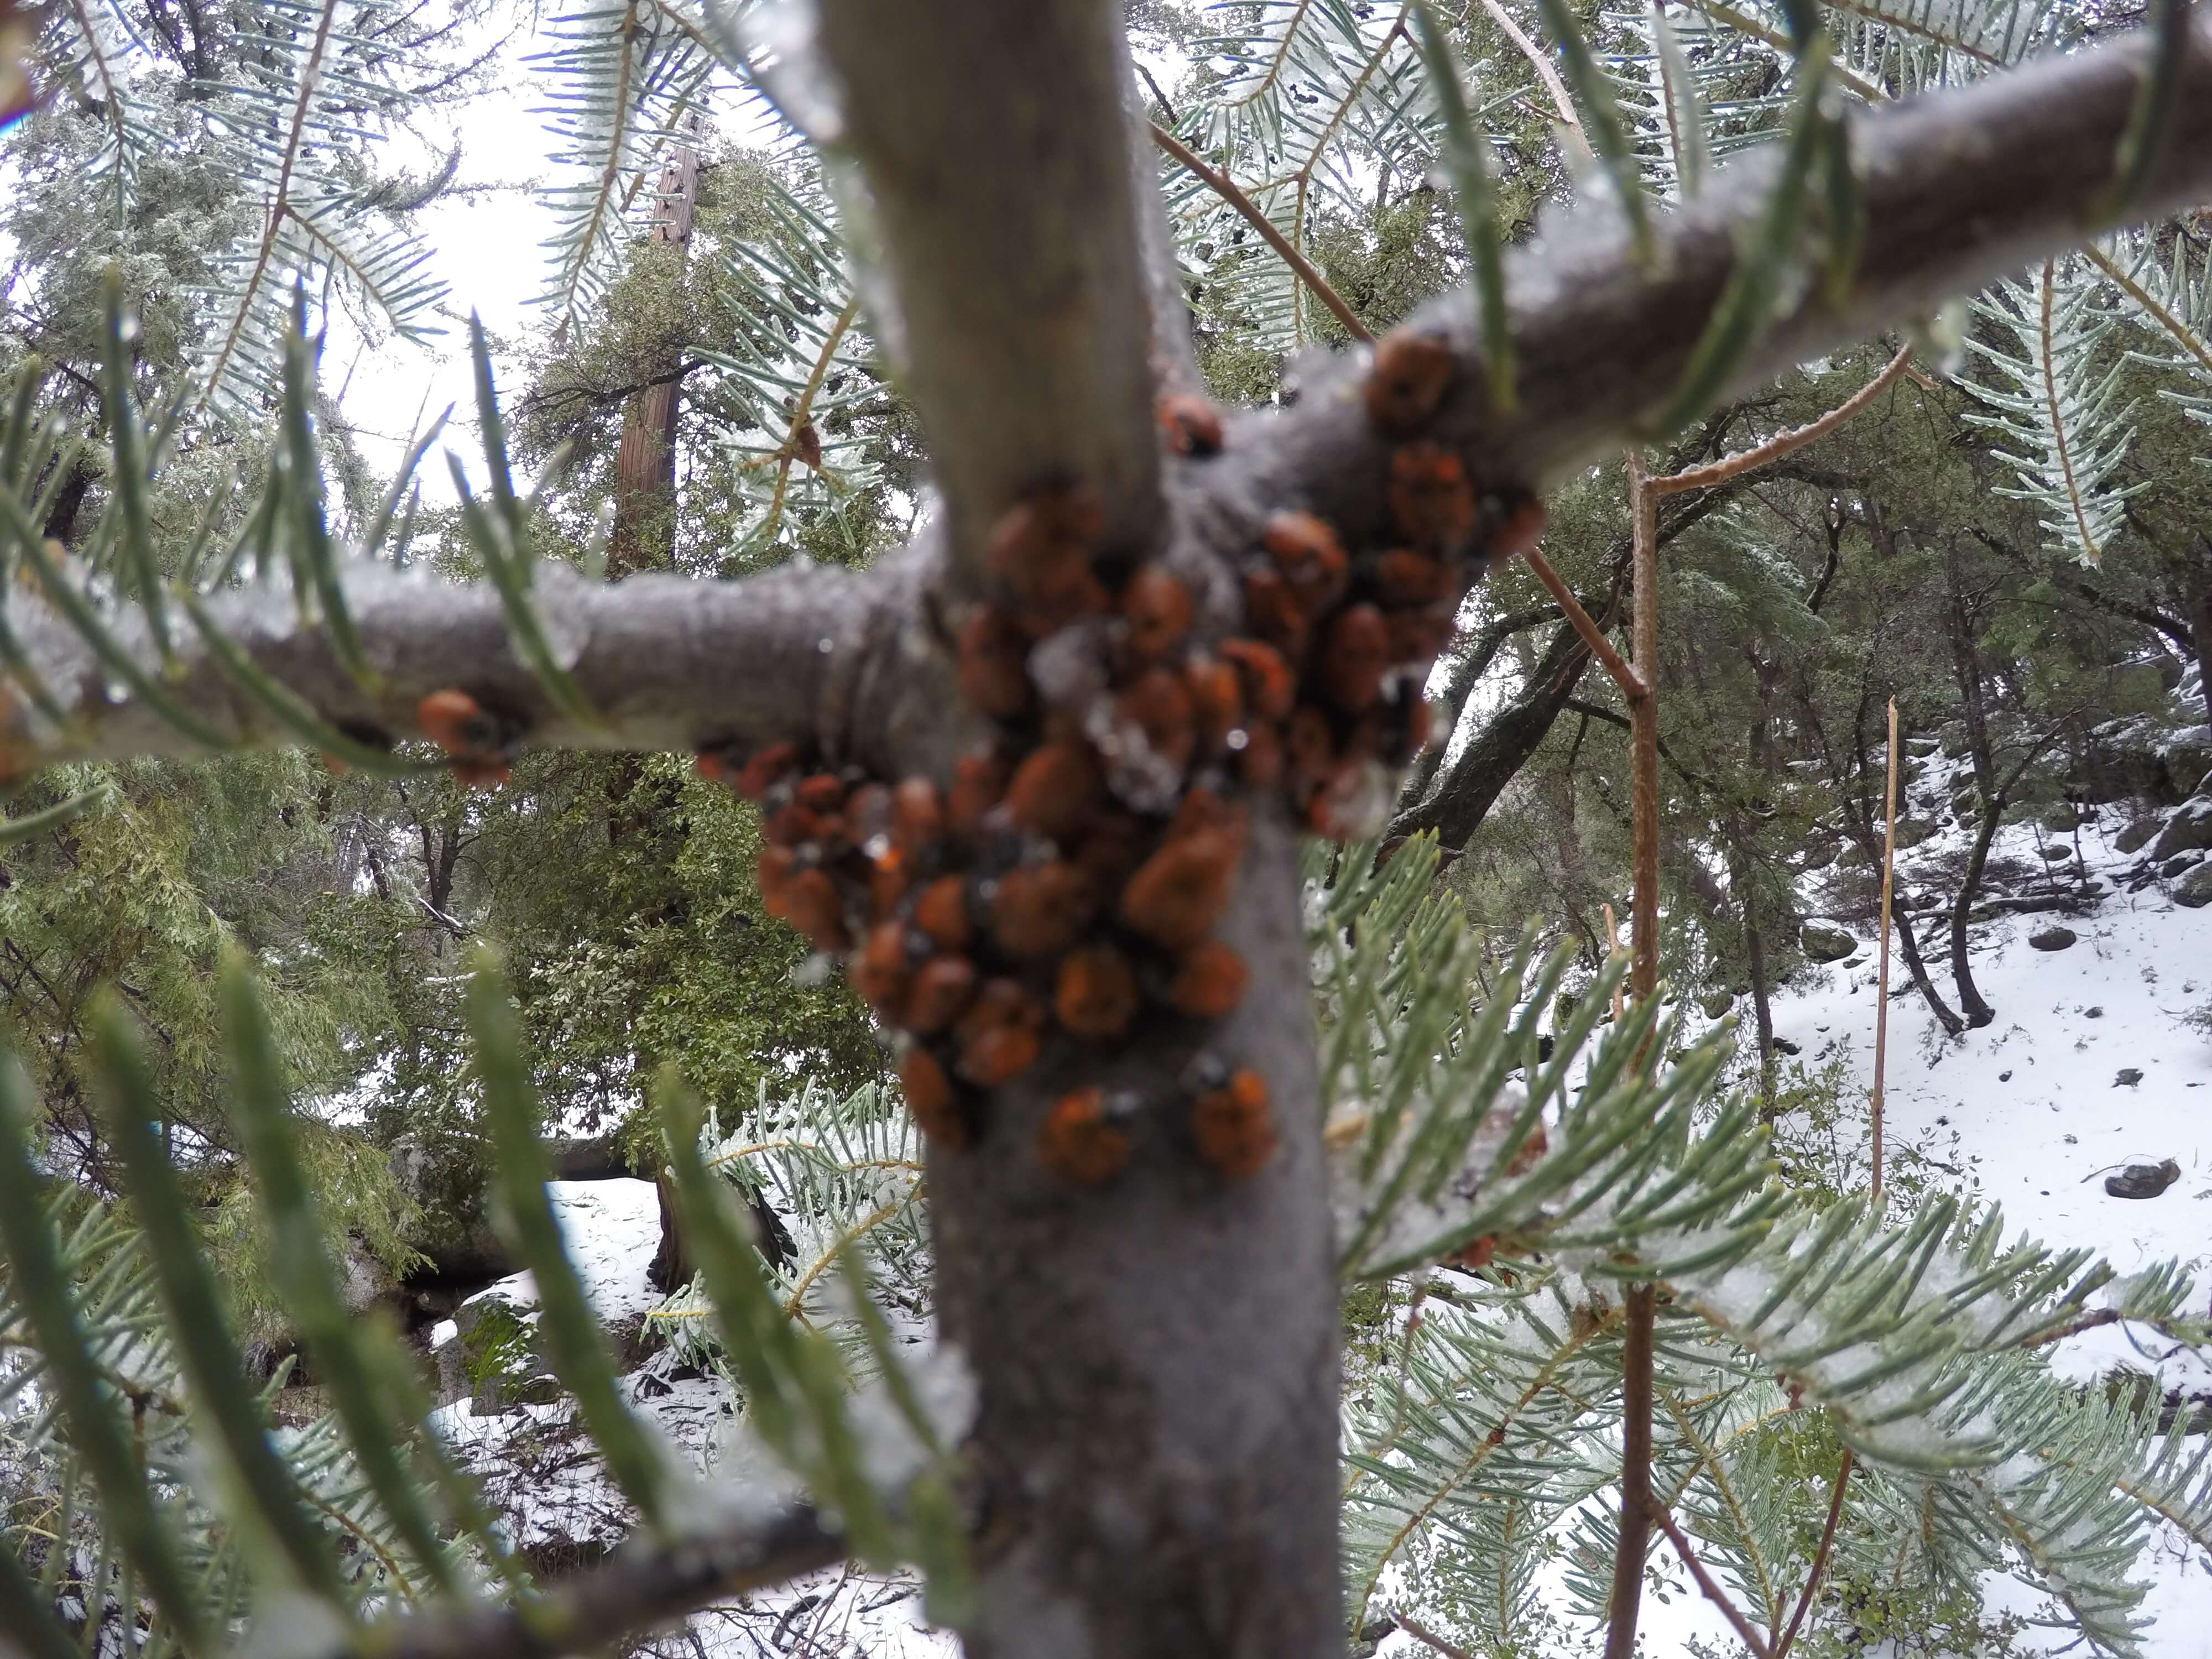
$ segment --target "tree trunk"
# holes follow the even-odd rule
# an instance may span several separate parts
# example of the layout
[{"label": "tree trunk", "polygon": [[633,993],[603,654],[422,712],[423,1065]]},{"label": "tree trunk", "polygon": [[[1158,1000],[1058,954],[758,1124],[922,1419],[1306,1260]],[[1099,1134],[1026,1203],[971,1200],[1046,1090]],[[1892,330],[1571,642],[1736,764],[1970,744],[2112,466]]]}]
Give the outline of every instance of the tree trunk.
[{"label": "tree trunk", "polygon": [[2192,646],[2200,676],[2200,691],[2208,724],[2212,724],[2212,539],[2201,540],[2185,573],[2185,593]]},{"label": "tree trunk", "polygon": [[1950,913],[1949,943],[1952,973],[1968,1028],[1980,1028],[1994,1021],[1995,1011],[1981,996],[1972,974],[1968,947],[1968,920],[1987,861],[1988,854],[2002,816],[2005,804],[2002,792],[1984,802],[1978,830]]},{"label": "tree trunk", "polygon": [[[675,493],[676,439],[680,404],[681,348],[671,343],[640,368],[646,383],[627,400],[615,465],[614,497],[615,516],[608,552],[608,574],[612,579],[644,568],[665,567],[672,561]],[[684,136],[659,174],[653,241],[687,248],[696,214],[699,160],[696,143],[704,125],[695,112],[684,119]]]},{"label": "tree trunk", "polygon": [[[987,1508],[976,1541],[977,1619],[963,1633],[971,1659],[1085,1655],[1093,1659],[1319,1659],[1343,1652],[1343,1606],[1336,1531],[1339,1309],[1322,1151],[1307,951],[1299,911],[1298,835],[1278,811],[1257,818],[1224,938],[1249,966],[1252,985],[1236,1014],[1198,1041],[1137,1042],[1107,1057],[1048,1062],[994,1099],[992,1133],[969,1152],[929,1158],[939,1318],[981,1382],[981,1409],[969,1449]],[[1146,1135],[1121,1179],[1075,1197],[1039,1168],[1032,1149],[1042,1117],[1058,1094],[1079,1084],[1130,1089],[1154,1119],[1170,1119],[1200,1046],[1262,1071],[1283,1145],[1259,1176],[1226,1186],[1201,1164],[1179,1131]]]}]

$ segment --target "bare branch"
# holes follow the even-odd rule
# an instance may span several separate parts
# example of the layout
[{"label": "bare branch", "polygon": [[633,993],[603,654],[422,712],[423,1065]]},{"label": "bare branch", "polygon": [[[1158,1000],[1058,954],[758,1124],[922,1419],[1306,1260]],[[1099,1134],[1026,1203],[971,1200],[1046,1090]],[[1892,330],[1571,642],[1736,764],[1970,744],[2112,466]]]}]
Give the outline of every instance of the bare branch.
[{"label": "bare branch", "polygon": [[562,1655],[594,1652],[720,1599],[784,1583],[844,1559],[844,1545],[811,1508],[796,1502],[735,1515],[708,1534],[665,1545],[634,1539],[602,1566],[555,1585],[524,1606],[503,1608],[431,1609],[372,1629],[349,1650],[376,1654],[379,1659],[555,1659]]},{"label": "bare branch", "polygon": [[1622,657],[1540,551],[1531,547],[1523,556],[1529,567],[1559,605],[1565,616],[1629,701],[1639,700],[1648,693],[1645,683]]},{"label": "bare branch", "polygon": [[1914,348],[1909,342],[1870,382],[1846,401],[1807,424],[1780,434],[1749,449],[1704,466],[1650,480],[1649,486],[1656,495],[1669,495],[1713,485],[1776,460],[1830,434],[1849,422],[1907,369]]},{"label": "bare branch", "polygon": [[[805,739],[834,757],[851,757],[865,702],[869,730],[884,735],[890,693],[867,670],[883,657],[925,562],[908,558],[867,578],[835,568],[779,570],[738,585],[646,574],[612,586],[589,582],[559,563],[539,568],[536,594],[551,634],[574,652],[569,672],[605,724],[586,725],[567,716],[511,647],[501,605],[489,586],[459,586],[362,561],[345,574],[353,620],[382,683],[372,692],[347,674],[324,630],[305,622],[281,580],[209,602],[212,620],[255,665],[346,734],[378,746],[417,735],[416,706],[431,692],[458,686],[540,746],[688,750],[714,744]],[[16,600],[9,622],[41,688],[74,719],[57,732],[17,701],[0,750],[14,769],[73,757],[204,751],[143,701],[114,696],[106,667],[69,623],[36,601]],[[218,732],[243,744],[292,742],[190,632],[178,639],[178,667],[163,689]],[[157,653],[135,611],[112,619],[116,640],[153,673]]]},{"label": "bare branch", "polygon": [[1320,271],[1224,172],[1211,166],[1173,135],[1154,124],[1151,134],[1159,148],[1198,178],[1250,224],[1333,313],[1356,341],[1370,341],[1373,335]]},{"label": "bare branch", "polygon": [[991,523],[1024,492],[1052,479],[1083,479],[1107,507],[1106,546],[1125,554],[1149,550],[1162,520],[1146,320],[1127,149],[1119,9],[1092,0],[987,0],[951,7],[912,5],[908,0],[830,0],[820,8],[821,46],[843,86],[843,140],[865,172],[902,324],[905,382],[920,409],[945,504],[956,574],[975,571]]},{"label": "bare branch", "polygon": [[[2139,35],[1855,118],[1851,134],[1864,216],[1863,257],[1840,302],[1811,282],[1736,367],[1726,392],[1762,384],[1795,363],[1860,339],[2083,240],[2102,228],[2091,215],[2110,183],[2117,144],[2127,124],[2149,43]],[[1521,397],[1512,414],[1498,415],[1484,393],[1477,324],[1467,295],[1455,295],[1423,310],[1414,325],[1446,335],[1465,360],[1437,428],[1486,477],[1503,483],[1540,484],[1561,477],[1657,414],[1676,386],[1735,266],[1742,231],[1762,210],[1780,159],[1772,146],[1725,167],[1701,195],[1656,224],[1657,257],[1639,267],[1621,223],[1596,209],[1575,216],[1510,258],[1506,277]],[[1273,449],[1271,474],[1285,495],[1295,489],[1355,540],[1381,532],[1384,441],[1367,432],[1356,399],[1334,394],[1324,374],[1305,385]],[[2212,18],[2193,21],[2172,139],[2131,216],[2148,219],[2212,195]]]},{"label": "bare branch", "polygon": [[1762,1640],[1742,1613],[1733,1604],[1696,1556],[1689,1541],[1662,1505],[1653,1504],[1650,1518],[1667,1536],[1706,1599],[1720,1610],[1747,1648],[1759,1659],[1770,1659],[1769,1644]]}]

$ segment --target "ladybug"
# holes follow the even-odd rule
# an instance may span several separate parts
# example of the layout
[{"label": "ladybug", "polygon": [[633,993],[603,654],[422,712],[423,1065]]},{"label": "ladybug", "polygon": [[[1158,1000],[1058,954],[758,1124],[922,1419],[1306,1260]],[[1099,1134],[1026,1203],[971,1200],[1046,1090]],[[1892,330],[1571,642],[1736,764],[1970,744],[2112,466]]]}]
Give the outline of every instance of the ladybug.
[{"label": "ladybug", "polygon": [[907,1029],[919,1035],[933,1035],[951,1025],[966,1009],[974,994],[976,975],[971,963],[957,955],[936,955],[914,975],[911,992],[907,1000],[903,1022]]},{"label": "ladybug", "polygon": [[1443,446],[1426,440],[1401,445],[1393,454],[1386,499],[1398,532],[1418,548],[1435,552],[1455,553],[1467,543],[1476,527],[1475,495],[1459,457]]},{"label": "ladybug", "polygon": [[1140,676],[1116,701],[1116,713],[1122,720],[1139,728],[1152,754],[1178,770],[1188,764],[1194,749],[1196,738],[1191,700],[1181,677],[1164,668],[1155,668]]},{"label": "ladybug", "polygon": [[1273,514],[1262,532],[1262,543],[1303,614],[1301,621],[1317,616],[1333,605],[1342,594],[1348,562],[1334,532],[1327,522],[1307,512],[1288,512]]},{"label": "ladybug", "polygon": [[1041,744],[1018,766],[1007,787],[1004,805],[1014,827],[1056,840],[1067,839],[1098,811],[1105,800],[1105,780],[1096,753],[1088,743],[1078,737]]},{"label": "ladybug", "polygon": [[990,900],[992,936],[1001,951],[1017,959],[1056,956],[1074,945],[1091,921],[1096,907],[1091,885],[1074,864],[1057,860],[1017,868],[999,878]]},{"label": "ladybug", "polygon": [[955,765],[955,780],[944,801],[944,820],[947,828],[957,836],[973,836],[986,814],[1002,799],[1011,772],[1011,763],[997,749],[988,747],[959,757]]},{"label": "ladybug", "polygon": [[1295,702],[1296,686],[1285,657],[1268,645],[1255,640],[1233,638],[1222,642],[1220,653],[1237,671],[1247,708],[1263,720],[1280,720],[1288,715]]},{"label": "ladybug", "polygon": [[1039,1128],[1037,1148],[1040,1163],[1052,1175],[1076,1184],[1097,1185],[1113,1177],[1126,1165],[1132,1149],[1128,1135],[1113,1123],[1103,1091],[1095,1086],[1078,1090],[1059,1098],[1049,1109]]},{"label": "ladybug", "polygon": [[1119,905],[1120,918],[1136,933],[1170,950],[1186,950],[1207,935],[1225,908],[1232,892],[1242,849],[1241,839],[1226,827],[1211,827],[1165,842],[1135,872],[1123,889]]},{"label": "ladybug", "polygon": [[927,1048],[913,1043],[901,1058],[898,1072],[908,1109],[924,1133],[933,1142],[952,1151],[963,1150],[970,1142],[969,1127],[962,1111],[951,1082],[937,1058]]},{"label": "ladybug", "polygon": [[1432,417],[1448,389],[1456,366],[1455,356],[1446,341],[1433,335],[1403,328],[1393,331],[1376,343],[1372,362],[1362,392],[1370,424],[1386,437],[1401,438],[1413,435]]},{"label": "ladybug", "polygon": [[1223,447],[1223,422],[1218,410],[1207,400],[1193,395],[1169,393],[1156,400],[1156,419],[1167,448],[1175,454],[1205,457],[1218,453]]},{"label": "ladybug", "polygon": [[486,787],[505,783],[510,775],[510,762],[521,738],[519,724],[491,714],[467,692],[450,688],[428,694],[417,705],[416,718],[419,730],[450,757],[453,775],[471,787]]},{"label": "ladybug", "polygon": [[957,874],[938,878],[923,889],[913,913],[913,921],[939,949],[948,951],[962,951],[970,940],[971,928],[964,879]]},{"label": "ladybug", "polygon": [[991,605],[974,606],[960,629],[957,641],[957,680],[963,694],[979,712],[1004,720],[1017,718],[1028,708],[1030,690],[1025,665],[1028,647],[1027,637],[1010,616]]},{"label": "ladybug", "polygon": [[1232,949],[1217,941],[1206,940],[1192,948],[1181,960],[1169,990],[1169,1000],[1177,1011],[1194,1018],[1217,1020],[1232,1011],[1242,1000],[1249,978],[1244,963]]},{"label": "ladybug", "polygon": [[1391,661],[1389,635],[1382,613],[1373,605],[1363,603],[1346,607],[1332,619],[1323,642],[1318,665],[1322,690],[1332,704],[1348,714],[1359,714],[1373,705],[1381,695],[1383,677]]},{"label": "ladybug", "polygon": [[906,929],[902,922],[884,921],[870,930],[863,947],[848,965],[848,978],[864,1001],[886,1019],[892,1018],[903,1002],[910,977]]},{"label": "ladybug", "polygon": [[938,839],[944,828],[943,809],[936,786],[930,778],[916,774],[901,781],[891,792],[890,831],[898,844],[910,852],[919,852]]},{"label": "ladybug", "polygon": [[1192,622],[1193,605],[1189,591],[1181,580],[1156,564],[1147,564],[1133,575],[1121,599],[1121,609],[1127,625],[1127,643],[1132,656],[1141,664],[1156,661],[1180,643]]},{"label": "ladybug", "polygon": [[1060,1024],[1073,1035],[1092,1040],[1104,1040],[1117,1036],[1126,1030],[1137,1012],[1139,996],[1134,972],[1124,954],[1109,945],[1092,945],[1072,951],[1061,959],[1056,979],[1054,1006]]},{"label": "ladybug", "polygon": [[1255,1070],[1240,1069],[1221,1087],[1201,1094],[1193,1109],[1192,1128],[1201,1157],[1221,1175],[1231,1179],[1244,1179],[1256,1173],[1273,1153],[1276,1142],[1265,1082]]}]

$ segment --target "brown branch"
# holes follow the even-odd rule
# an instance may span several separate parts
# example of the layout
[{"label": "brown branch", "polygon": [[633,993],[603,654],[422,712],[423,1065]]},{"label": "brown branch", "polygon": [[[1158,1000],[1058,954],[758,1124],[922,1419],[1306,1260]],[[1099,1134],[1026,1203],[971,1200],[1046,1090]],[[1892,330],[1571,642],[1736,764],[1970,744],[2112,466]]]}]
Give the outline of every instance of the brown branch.
[{"label": "brown branch", "polygon": [[840,144],[865,173],[900,325],[889,347],[921,416],[944,504],[956,589],[975,589],[990,526],[1018,498],[1049,479],[1083,479],[1105,507],[1105,545],[1125,556],[1152,550],[1163,521],[1137,206],[1128,156],[1121,14],[1092,0],[981,0],[955,7],[915,6],[908,0],[828,0],[819,8],[819,50],[842,87]]},{"label": "brown branch", "polygon": [[1212,167],[1171,134],[1154,123],[1151,130],[1156,143],[1217,194],[1249,223],[1331,312],[1357,341],[1370,341],[1372,334],[1316,266],[1285,236],[1226,173]]},{"label": "brown branch", "polygon": [[1864,410],[1908,368],[1913,348],[1909,342],[1871,381],[1844,403],[1802,427],[1782,433],[1750,449],[1706,465],[1652,480],[1650,488],[1662,496],[1714,485],[1779,459],[1833,432]]},{"label": "brown branch", "polygon": [[1651,1485],[1653,1380],[1656,1285],[1644,1284],[1630,1287],[1624,1296],[1624,1445],[1621,1494],[1605,1659],[1633,1659],[1650,1523],[1654,1507]]},{"label": "brown branch", "polygon": [[1490,16],[1530,64],[1547,90],[1560,122],[1571,137],[1576,150],[1586,160],[1592,155],[1587,137],[1567,89],[1549,56],[1534,43],[1498,0],[1481,0]]},{"label": "brown branch", "polygon": [[1466,1650],[1431,1632],[1408,1614],[1400,1612],[1392,1615],[1398,1627],[1447,1659],[1473,1659],[1473,1656]]},{"label": "brown branch", "polygon": [[1530,546],[1523,555],[1526,562],[1557,602],[1562,613],[1632,703],[1646,696],[1646,684],[1621,656],[1570,589],[1537,549]]},{"label": "brown branch", "polygon": [[1652,1521],[1666,1534],[1705,1598],[1720,1610],[1750,1651],[1759,1659],[1771,1659],[1770,1650],[1747,1619],[1714,1581],[1694,1553],[1690,1543],[1663,1506],[1654,1504],[1651,1511]]},{"label": "brown branch", "polygon": [[783,1583],[844,1559],[844,1544],[809,1506],[788,1503],[767,1512],[733,1516],[709,1534],[665,1544],[633,1540],[601,1566],[549,1587],[543,1595],[515,1607],[447,1610],[434,1607],[368,1629],[344,1651],[375,1654],[378,1659],[558,1659],[558,1656],[596,1651],[726,1597]]},{"label": "brown branch", "polygon": [[1788,1624],[1773,1647],[1773,1659],[1786,1659],[1801,1623],[1815,1593],[1830,1557],[1854,1460],[1851,1449],[1846,1446],[1843,1450],[1825,1524],[1808,1577]]}]

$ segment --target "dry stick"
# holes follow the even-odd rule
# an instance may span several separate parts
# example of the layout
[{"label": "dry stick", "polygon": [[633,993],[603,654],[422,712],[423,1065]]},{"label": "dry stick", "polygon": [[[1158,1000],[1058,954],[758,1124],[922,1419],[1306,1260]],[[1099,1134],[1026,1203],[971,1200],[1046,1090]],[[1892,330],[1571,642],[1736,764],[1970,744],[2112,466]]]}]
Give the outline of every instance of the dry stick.
[{"label": "dry stick", "polygon": [[1867,407],[1881,392],[1907,370],[1913,348],[1908,342],[1875,379],[1844,403],[1805,426],[1784,432],[1754,447],[1711,464],[1650,481],[1650,488],[1656,495],[1667,495],[1721,483],[1752,469],[1783,457],[1834,431]]},{"label": "dry stick", "polygon": [[[1609,902],[1601,906],[1607,936],[1607,953],[1609,957],[1618,948],[1617,922],[1613,908]],[[1622,986],[1616,983],[1612,997],[1611,1013],[1617,1027],[1625,1014],[1625,994]]]},{"label": "dry stick", "polygon": [[1872,1139],[1870,1195],[1878,1209],[1882,1199],[1885,1069],[1899,769],[1899,721],[1896,701],[1893,696],[1887,705],[1888,738],[1885,849],[1881,900],[1881,938],[1879,953],[1877,1016],[1871,1106]]},{"label": "dry stick", "polygon": [[1843,1451],[1825,1525],[1808,1576],[1789,1622],[1772,1650],[1772,1659],[1785,1659],[1829,1559],[1844,1502],[1846,1484],[1855,1460],[1850,1447]]},{"label": "dry stick", "polygon": [[1536,549],[1528,548],[1522,556],[1560,607],[1572,626],[1632,704],[1644,695],[1644,684],[1637,672],[1619,653],[1559,574]]},{"label": "dry stick", "polygon": [[[1627,455],[1632,524],[1633,647],[1641,694],[1631,699],[1632,830],[1632,988],[1639,1003],[1656,996],[1658,969],[1658,738],[1656,690],[1658,669],[1656,500],[1640,453],[1632,448]],[[1654,1346],[1657,1286],[1647,1282],[1630,1288],[1624,1297],[1623,1403],[1625,1417],[1620,1509],[1605,1659],[1632,1659],[1652,1508],[1650,1493]]]},{"label": "dry stick", "polygon": [[1487,13],[1534,68],[1547,88],[1563,126],[1573,139],[1576,150],[1585,161],[1593,158],[1587,137],[1567,90],[1550,58],[1530,38],[1498,0],[1482,0]]},{"label": "dry stick", "polygon": [[1773,1659],[1767,1644],[1762,1641],[1746,1617],[1734,1605],[1701,1564],[1686,1540],[1663,1505],[1653,1505],[1652,1520],[1665,1533],[1705,1596],[1723,1613],[1751,1652],[1759,1659]]},{"label": "dry stick", "polygon": [[1399,1627],[1447,1659],[1473,1659],[1473,1656],[1466,1650],[1434,1633],[1405,1613],[1398,1613],[1392,1616]]},{"label": "dry stick", "polygon": [[[1887,704],[1888,734],[1885,846],[1881,893],[1875,1048],[1871,1099],[1872,1139],[1870,1189],[1872,1199],[1878,1207],[1882,1197],[1884,1091],[1899,766],[1899,721],[1893,696]],[[1850,1447],[1842,1451],[1826,1524],[1805,1584],[1787,1626],[1773,1650],[1773,1659],[1784,1659],[1820,1581],[1832,1549],[1854,1459]]]},{"label": "dry stick", "polygon": [[1371,333],[1322,275],[1226,174],[1209,165],[1170,133],[1154,123],[1150,129],[1158,145],[1206,185],[1233,208],[1264,238],[1358,341],[1372,340]]}]

